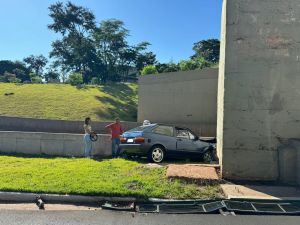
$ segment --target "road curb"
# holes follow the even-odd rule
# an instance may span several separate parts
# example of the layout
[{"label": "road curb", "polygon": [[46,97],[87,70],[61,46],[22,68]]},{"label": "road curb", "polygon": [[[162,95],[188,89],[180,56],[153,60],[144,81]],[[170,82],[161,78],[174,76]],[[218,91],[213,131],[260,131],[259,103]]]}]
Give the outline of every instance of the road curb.
[{"label": "road curb", "polygon": [[88,203],[90,204],[97,203],[105,201],[114,202],[135,202],[140,200],[134,197],[116,197],[94,196],[72,195],[51,194],[33,193],[9,192],[0,192],[0,201],[3,202],[25,203],[31,203],[36,201],[36,197],[39,196],[47,203],[79,203],[77,204],[84,203]]}]

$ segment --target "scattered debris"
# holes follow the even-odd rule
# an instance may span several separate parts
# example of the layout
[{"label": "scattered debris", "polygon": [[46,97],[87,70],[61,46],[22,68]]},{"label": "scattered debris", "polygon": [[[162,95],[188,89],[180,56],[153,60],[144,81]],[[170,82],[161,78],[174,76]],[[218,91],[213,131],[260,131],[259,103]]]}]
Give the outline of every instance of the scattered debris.
[{"label": "scattered debris", "polygon": [[131,182],[126,184],[125,183],[125,187],[128,189],[135,190],[144,188],[143,187],[143,185],[139,182]]},{"label": "scattered debris", "polygon": [[40,210],[45,210],[44,203],[44,202],[40,196],[37,196],[36,199],[36,204]]},{"label": "scattered debris", "polygon": [[164,166],[154,163],[147,163],[147,164],[143,166],[146,168],[151,168],[149,169],[154,168],[161,168]]},{"label": "scattered debris", "polygon": [[8,96],[14,95],[14,93],[12,92],[8,92],[10,93],[6,93],[3,95]]},{"label": "scattered debris", "polygon": [[[101,208],[104,209],[112,210],[123,211],[134,211],[136,210],[135,203],[133,202],[124,202],[112,203],[106,202],[105,204],[101,205]],[[134,218],[134,215],[133,216]]]}]

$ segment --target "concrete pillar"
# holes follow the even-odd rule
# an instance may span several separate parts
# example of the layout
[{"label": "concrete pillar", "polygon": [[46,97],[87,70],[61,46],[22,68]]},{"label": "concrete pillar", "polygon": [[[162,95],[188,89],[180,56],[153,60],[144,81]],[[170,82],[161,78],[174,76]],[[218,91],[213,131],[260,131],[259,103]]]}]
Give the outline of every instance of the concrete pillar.
[{"label": "concrete pillar", "polygon": [[297,149],[297,163],[296,161],[297,167],[297,183],[299,187],[300,185],[300,149]]},{"label": "concrete pillar", "polygon": [[273,0],[224,0],[222,28],[221,60],[219,69],[217,130],[218,146],[222,174],[224,178],[255,180],[277,180],[279,175],[278,160],[278,147],[281,139],[300,138],[300,106],[299,102],[300,92],[300,5],[298,0],[287,0],[283,1]]}]

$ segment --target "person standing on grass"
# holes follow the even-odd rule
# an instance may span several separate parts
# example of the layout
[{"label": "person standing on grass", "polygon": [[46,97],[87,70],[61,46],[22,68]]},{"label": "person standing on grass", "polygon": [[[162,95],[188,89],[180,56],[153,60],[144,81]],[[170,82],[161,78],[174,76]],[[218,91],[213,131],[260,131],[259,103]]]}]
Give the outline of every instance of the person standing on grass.
[{"label": "person standing on grass", "polygon": [[90,117],[86,117],[88,118],[85,118],[84,125],[84,129],[85,133],[84,138],[84,153],[85,157],[90,158],[91,158],[92,148],[92,141],[90,136],[92,132],[91,122],[91,118]]},{"label": "person standing on grass", "polygon": [[114,158],[118,157],[119,153],[120,136],[123,132],[122,126],[119,118],[116,118],[115,122],[108,125],[104,128],[110,129],[111,133],[112,147],[112,157]]}]

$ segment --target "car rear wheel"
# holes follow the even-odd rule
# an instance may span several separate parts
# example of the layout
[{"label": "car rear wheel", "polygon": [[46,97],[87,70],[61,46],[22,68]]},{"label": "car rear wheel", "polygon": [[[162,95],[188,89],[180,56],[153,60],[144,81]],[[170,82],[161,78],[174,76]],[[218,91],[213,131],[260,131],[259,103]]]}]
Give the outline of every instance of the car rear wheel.
[{"label": "car rear wheel", "polygon": [[205,163],[209,163],[213,161],[214,161],[214,157],[212,151],[206,151],[203,155],[203,160]]},{"label": "car rear wheel", "polygon": [[154,146],[149,153],[148,158],[151,161],[157,163],[159,163],[163,161],[165,157],[165,153],[163,147],[159,146]]}]

